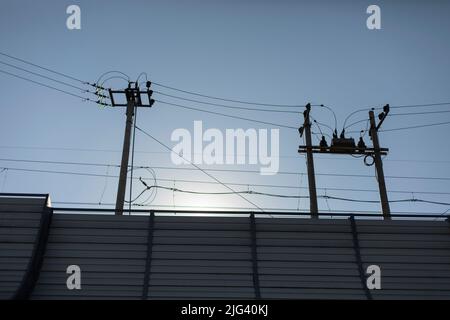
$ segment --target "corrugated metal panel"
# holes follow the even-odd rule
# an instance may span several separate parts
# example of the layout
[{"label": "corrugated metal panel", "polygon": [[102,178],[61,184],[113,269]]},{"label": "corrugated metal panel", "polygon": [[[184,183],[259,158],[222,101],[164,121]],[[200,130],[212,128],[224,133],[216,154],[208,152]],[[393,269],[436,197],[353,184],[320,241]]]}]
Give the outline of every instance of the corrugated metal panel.
[{"label": "corrugated metal panel", "polygon": [[[66,215],[61,214],[54,216],[40,278],[31,298],[36,299],[68,298],[95,299],[129,298],[136,299],[141,297],[144,276],[147,229],[147,223],[148,217],[140,217],[74,214]],[[82,290],[68,290],[66,283],[68,276],[66,270],[69,265],[77,265],[81,268],[82,280]]]},{"label": "corrugated metal panel", "polygon": [[0,299],[10,299],[17,293],[24,281],[35,248],[36,238],[39,230],[41,218],[46,199],[43,197],[27,198],[5,197],[0,197],[0,295]]},{"label": "corrugated metal panel", "polygon": [[148,293],[148,298],[167,298],[171,299],[184,298],[253,298],[255,295],[254,291],[251,252],[251,240],[249,218],[179,217],[170,217],[156,216],[154,224],[153,241],[154,246],[150,274]]},{"label": "corrugated metal panel", "polygon": [[353,299],[361,299],[365,298],[358,272],[353,245],[350,224],[345,220],[289,219],[268,219],[256,219],[258,261],[262,298],[309,298],[332,299],[340,298]]},{"label": "corrugated metal panel", "polygon": [[[444,221],[379,220],[317,219],[291,218],[209,217],[167,215],[141,216],[117,216],[97,214],[56,214],[53,218],[39,279],[32,294],[32,299],[194,299],[251,299],[255,298],[320,299],[450,299],[450,225]],[[7,211],[0,214],[0,292],[2,300],[11,297],[26,272],[39,228],[40,214]],[[372,264],[380,266],[382,271],[381,290],[365,290],[365,269]],[[80,266],[82,273],[82,290],[68,290],[66,268],[73,264]]]},{"label": "corrugated metal panel", "polygon": [[357,224],[360,239],[361,253],[365,268],[369,265],[374,264],[380,266],[382,274],[381,290],[372,290],[372,294],[375,299],[450,299],[450,226],[447,222],[413,221],[398,220],[394,221],[373,221],[359,220]]}]

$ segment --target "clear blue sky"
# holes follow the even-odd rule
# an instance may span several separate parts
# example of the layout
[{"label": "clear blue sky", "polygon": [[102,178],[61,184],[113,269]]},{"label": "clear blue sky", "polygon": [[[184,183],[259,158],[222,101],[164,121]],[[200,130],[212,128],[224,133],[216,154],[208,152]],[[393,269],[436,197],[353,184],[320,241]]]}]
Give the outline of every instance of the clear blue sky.
[{"label": "clear blue sky", "polygon": [[[0,5],[0,29],[1,51],[91,82],[107,71],[119,70],[135,78],[144,70],[153,81],[183,89],[222,97],[281,104],[303,104],[310,102],[325,104],[333,108],[337,114],[340,128],[347,114],[362,107],[450,102],[450,2],[444,1],[110,1],[3,1]],[[0,74],[1,101],[0,108],[0,158],[47,160],[119,164],[125,118],[123,109],[102,108],[58,92]],[[384,163],[386,176],[450,177],[449,125],[428,128],[380,133],[381,144],[391,150]],[[54,202],[99,202],[104,188],[103,202],[110,203],[115,200],[118,179],[24,172],[8,170],[0,173],[0,191],[50,193]],[[138,112],[138,125],[171,146],[170,135],[175,128],[193,129],[193,120],[202,120],[206,128],[272,128],[268,126],[155,104],[154,108]],[[251,207],[237,196],[192,196],[160,190],[153,204],[231,207]],[[296,152],[301,142],[296,130],[281,128],[280,135],[281,171],[307,172],[304,157]],[[261,176],[257,174],[215,172],[215,176],[225,182],[290,185],[307,187],[307,176],[291,175]],[[348,157],[321,157],[316,158],[316,173],[374,174],[374,167],[365,167],[361,160]],[[162,147],[137,132],[135,165],[148,166],[171,166],[170,157]],[[387,179],[388,190],[450,192],[450,181],[403,179]],[[182,102],[186,105],[298,127],[303,122],[301,114],[271,114],[229,110]],[[320,188],[378,189],[375,178],[342,178],[319,176],[316,184]],[[439,122],[450,121],[450,113],[391,117],[383,125],[384,129]],[[33,163],[16,163],[1,160],[0,167],[8,167],[106,174],[107,168]],[[308,201],[247,196],[261,207],[285,209],[308,209]],[[371,3],[381,6],[382,30],[371,31],[366,28],[366,9]],[[427,212],[443,212],[449,208],[428,204],[391,204],[392,211]],[[66,6],[77,3],[81,8],[82,30],[66,29]],[[157,178],[211,180],[200,172],[157,170]],[[379,210],[379,204],[356,204],[330,200],[328,204],[332,210]],[[377,200],[376,192],[347,192],[327,190],[328,195]],[[227,191],[221,186],[175,182],[177,188],[213,191]],[[255,191],[307,195],[307,190],[249,187]],[[313,117],[333,126],[332,114],[314,109]],[[449,202],[449,195],[413,194],[417,198]],[[393,110],[391,113],[448,110],[448,105],[431,108]],[[2,65],[0,69],[29,77],[39,81],[43,80]],[[412,198],[412,194],[390,193],[390,200]],[[257,166],[220,166],[220,169],[246,169],[259,170]],[[115,88],[123,87],[121,80],[108,82]],[[354,121],[366,118],[367,112],[355,115]],[[98,151],[62,150],[58,148],[93,149]],[[319,200],[319,208],[328,209],[326,202]],[[110,168],[108,174],[117,175],[118,169]],[[19,64],[1,56],[0,61]],[[173,186],[174,182],[161,182],[160,185]],[[142,187],[135,183],[136,194]],[[134,174],[149,176],[145,171]],[[57,86],[77,93],[75,89]],[[248,189],[233,185],[236,190]]]}]

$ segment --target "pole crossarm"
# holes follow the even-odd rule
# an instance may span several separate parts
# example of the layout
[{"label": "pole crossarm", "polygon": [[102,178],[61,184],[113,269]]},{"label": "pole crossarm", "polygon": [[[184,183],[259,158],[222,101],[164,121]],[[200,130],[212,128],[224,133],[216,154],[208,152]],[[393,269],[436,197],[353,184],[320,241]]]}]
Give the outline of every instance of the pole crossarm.
[{"label": "pole crossarm", "polygon": [[387,148],[378,148],[380,149],[372,148],[360,148],[354,147],[356,148],[348,147],[338,147],[330,146],[332,147],[313,146],[309,147],[305,145],[300,145],[298,151],[300,153],[307,153],[309,148],[313,153],[341,154],[350,155],[366,155],[373,156],[377,151],[381,155],[387,155],[390,150]]},{"label": "pole crossarm", "polygon": [[[140,90],[140,89],[137,83],[130,82],[128,88],[122,90],[118,90],[108,89],[112,107],[127,107],[129,99],[134,99],[134,106],[141,107],[150,107],[154,104],[154,100],[151,98],[154,90],[150,90],[151,81],[147,81],[147,90]],[[127,99],[127,103],[117,103],[115,96],[120,94],[125,95]],[[142,95],[143,95],[148,97],[148,103],[143,103]],[[134,83],[134,88],[133,86]]]}]

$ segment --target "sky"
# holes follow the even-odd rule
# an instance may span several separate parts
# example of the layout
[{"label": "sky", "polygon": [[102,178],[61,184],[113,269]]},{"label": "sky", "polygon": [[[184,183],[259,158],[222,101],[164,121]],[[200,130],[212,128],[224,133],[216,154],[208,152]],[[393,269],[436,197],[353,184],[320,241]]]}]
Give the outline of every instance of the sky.
[{"label": "sky", "polygon": [[[309,102],[329,106],[337,115],[339,132],[347,115],[356,110],[374,107],[441,103],[450,101],[450,1],[258,1],[254,0],[230,1],[136,1],[48,1],[0,0],[0,52],[94,83],[106,71],[121,71],[135,80],[141,72],[146,72],[149,80],[172,87],[218,97],[271,104],[304,105]],[[49,193],[55,207],[114,204],[117,190],[117,178],[102,175],[118,175],[125,123],[124,108],[104,108],[69,95],[0,73],[1,100],[0,107],[0,192]],[[391,150],[383,161],[390,201],[414,198],[450,203],[450,150],[448,143],[449,124],[416,129],[380,132],[380,144]],[[209,172],[222,182],[243,184],[230,186],[236,191],[248,190],[287,195],[308,196],[305,157],[297,152],[302,140],[295,129],[281,127],[280,132],[280,172],[296,173],[270,176],[241,172]],[[137,125],[170,147],[175,146],[170,136],[175,129],[184,128],[192,131],[195,120],[201,120],[205,129],[273,129],[277,126],[229,118],[175,107],[156,102],[152,108],[138,110]],[[340,177],[321,175],[316,177],[318,194],[362,200],[379,200],[374,168],[365,166],[363,160],[341,155],[317,155],[314,160],[316,173],[367,175],[371,177]],[[155,208],[256,208],[237,195],[189,195],[160,189],[149,205]],[[154,169],[159,185],[197,191],[220,192],[229,190],[198,170],[178,170]],[[295,109],[299,114],[233,110],[160,96],[155,93],[153,98],[193,107],[297,128],[303,123],[302,108]],[[174,167],[169,151],[139,131],[135,134],[135,166]],[[382,125],[383,130],[450,121],[450,113],[388,116]],[[308,199],[286,199],[253,195],[244,196],[261,208],[296,211],[309,209]],[[354,210],[381,211],[380,203],[359,203],[319,199],[319,210],[324,211]],[[444,213],[449,207],[426,203],[391,203],[392,212]],[[80,90],[44,79],[0,63],[0,69],[84,96]],[[381,30],[368,30],[366,9],[371,3],[381,7]],[[68,30],[66,8],[74,3],[81,8],[81,30]],[[79,83],[0,55],[0,60],[75,85]],[[334,127],[333,115],[326,109],[314,106],[311,115],[320,122]],[[390,114],[449,110],[449,105],[427,107],[392,109]],[[259,171],[259,165],[203,165],[204,169],[245,170]],[[28,160],[97,163],[111,166],[91,166],[22,162],[16,160]],[[154,86],[154,90],[191,99],[218,102]],[[123,79],[111,79],[105,86],[122,90],[127,84]],[[88,173],[94,176],[15,170],[11,168],[37,170]],[[352,122],[367,119],[367,110],[352,116]],[[352,136],[357,139],[365,122],[353,126]],[[134,171],[135,178],[151,176],[147,169]],[[142,191],[143,185],[135,179],[133,197]],[[292,188],[259,187],[254,184],[284,185]],[[201,180],[212,184],[179,182],[179,180]],[[397,177],[423,177],[440,179],[406,179]],[[371,144],[367,134],[364,142]]]}]

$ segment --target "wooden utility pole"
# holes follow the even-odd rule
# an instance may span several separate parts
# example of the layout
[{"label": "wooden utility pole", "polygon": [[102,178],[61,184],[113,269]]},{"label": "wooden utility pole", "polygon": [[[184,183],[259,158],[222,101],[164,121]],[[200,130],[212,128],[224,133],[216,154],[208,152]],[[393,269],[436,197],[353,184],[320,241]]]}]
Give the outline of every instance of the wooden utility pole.
[{"label": "wooden utility pole", "polygon": [[384,219],[390,219],[390,207],[387,192],[385,181],[382,161],[380,153],[380,148],[378,136],[378,129],[381,123],[377,127],[375,120],[374,112],[369,110],[370,128],[370,134],[373,144],[374,152],[374,156],[373,154],[375,164],[377,180],[378,182],[381,202],[383,214]]},{"label": "wooden utility pole", "polygon": [[[124,206],[127,176],[130,150],[131,132],[134,120],[134,116],[135,108],[140,107],[151,107],[155,101],[151,97],[153,92],[150,89],[151,82],[147,81],[147,90],[141,92],[136,82],[133,89],[130,82],[127,89],[118,91],[109,90],[112,107],[121,107],[126,106],[126,123],[124,137],[122,156],[119,179],[115,211],[115,215],[122,215]],[[125,94],[127,103],[125,104],[119,104],[115,102],[114,94]],[[147,94],[149,103],[145,105],[142,103],[141,94]]]},{"label": "wooden utility pole", "polygon": [[309,189],[310,207],[310,212],[312,217],[317,218],[318,216],[318,210],[317,195],[315,179],[314,161],[313,158],[312,145],[311,126],[310,115],[311,105],[308,103],[304,112],[304,123],[303,127],[305,132],[306,147],[307,161],[307,168]]}]

